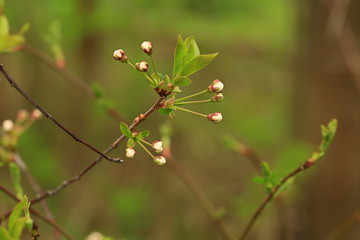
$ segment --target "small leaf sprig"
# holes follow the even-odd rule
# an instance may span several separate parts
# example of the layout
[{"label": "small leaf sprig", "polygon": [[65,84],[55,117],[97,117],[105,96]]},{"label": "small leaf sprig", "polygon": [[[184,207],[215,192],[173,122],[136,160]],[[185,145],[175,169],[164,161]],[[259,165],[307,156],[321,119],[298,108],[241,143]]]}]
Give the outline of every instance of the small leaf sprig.
[{"label": "small leaf sprig", "polygon": [[[163,74],[157,71],[155,65],[153,57],[153,46],[151,42],[145,40],[141,45],[142,51],[150,57],[154,72],[152,73],[149,72],[149,64],[145,61],[141,61],[134,64],[130,62],[124,50],[120,49],[114,51],[113,56],[115,60],[125,63],[142,73],[151,87],[157,92],[159,96],[164,97],[164,99],[159,105],[159,113],[162,115],[167,115],[172,119],[175,115],[175,111],[178,110],[183,111],[207,118],[210,121],[214,123],[219,123],[223,118],[222,114],[219,112],[208,114],[204,114],[182,107],[184,105],[209,102],[214,103],[222,101],[224,97],[222,93],[224,85],[220,80],[216,79],[205,89],[197,93],[176,99],[176,94],[181,93],[182,92],[180,88],[191,84],[192,82],[189,76],[208,65],[219,53],[207,54],[201,54],[194,37],[189,37],[184,39],[179,35],[174,55],[174,64],[172,78],[167,74]],[[216,93],[210,98],[203,100],[188,101],[188,99],[199,96],[206,93]]]},{"label": "small leaf sprig", "polygon": [[164,165],[166,162],[166,160],[164,156],[155,156],[144,146],[146,145],[150,146],[157,153],[161,153],[163,150],[162,141],[156,141],[152,143],[150,143],[144,139],[150,135],[150,131],[136,132],[132,132],[129,128],[126,123],[122,122],[120,124],[120,129],[124,136],[128,138],[126,152],[126,157],[129,158],[134,158],[136,152],[134,148],[137,143],[139,145],[150,155],[154,162],[160,166]]}]

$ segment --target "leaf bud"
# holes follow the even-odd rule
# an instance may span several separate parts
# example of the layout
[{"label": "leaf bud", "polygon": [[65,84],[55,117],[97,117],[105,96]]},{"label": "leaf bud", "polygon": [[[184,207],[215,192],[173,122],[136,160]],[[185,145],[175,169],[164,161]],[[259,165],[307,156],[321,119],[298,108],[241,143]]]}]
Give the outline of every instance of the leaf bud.
[{"label": "leaf bud", "polygon": [[124,50],[120,49],[116,50],[115,50],[113,54],[114,59],[118,61],[125,62],[127,62],[127,56],[125,54]]},{"label": "leaf bud", "polygon": [[218,93],[214,95],[211,99],[212,102],[218,102],[222,101],[224,97],[222,93]]},{"label": "leaf bud", "polygon": [[145,61],[141,61],[143,62],[137,62],[135,66],[137,70],[143,72],[147,72],[148,68],[148,63]]},{"label": "leaf bud", "polygon": [[156,153],[159,153],[163,151],[162,141],[155,141],[152,145],[152,146]]},{"label": "leaf bud", "polygon": [[166,96],[170,94],[174,91],[175,87],[173,84],[169,83],[168,83],[165,90],[165,94]]},{"label": "leaf bud", "polygon": [[216,112],[211,114],[210,114],[207,116],[208,120],[214,123],[220,123],[218,122],[222,121],[223,118],[221,113],[220,112]]},{"label": "leaf bud", "polygon": [[164,165],[166,163],[166,159],[162,156],[158,156],[154,157],[154,162],[160,166]]},{"label": "leaf bud", "polygon": [[217,79],[213,81],[211,85],[208,86],[208,92],[222,93],[221,92],[223,91],[224,85],[220,80]]},{"label": "leaf bud", "polygon": [[153,48],[152,43],[148,41],[144,41],[141,45],[141,48],[146,54],[151,55],[153,50]]},{"label": "leaf bud", "polygon": [[14,129],[14,125],[13,121],[8,119],[9,120],[4,120],[2,124],[2,127],[4,131],[8,133],[12,131]]},{"label": "leaf bud", "polygon": [[126,157],[129,158],[134,158],[134,157],[136,153],[136,151],[132,148],[126,148]]}]

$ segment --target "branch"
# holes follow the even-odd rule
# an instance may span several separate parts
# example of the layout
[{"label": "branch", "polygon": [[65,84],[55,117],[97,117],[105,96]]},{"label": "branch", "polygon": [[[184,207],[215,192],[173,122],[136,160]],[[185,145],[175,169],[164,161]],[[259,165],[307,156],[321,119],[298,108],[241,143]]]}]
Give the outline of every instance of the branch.
[{"label": "branch", "polygon": [[[75,182],[80,180],[82,176],[86,173],[96,165],[102,160],[102,156],[99,156],[97,159],[84,169],[78,174],[69,180],[63,182],[63,183],[53,190],[50,190],[46,192],[42,195],[30,201],[32,205],[33,204],[36,203],[50,196],[56,195],[57,194],[69,185]],[[141,118],[137,116],[129,128],[130,130],[134,130],[136,126],[158,108],[159,104],[165,97],[160,97],[147,111]],[[125,137],[126,136],[122,135],[112,143],[111,146],[106,149],[103,153],[103,154],[107,154],[118,147],[118,146],[124,139]]]},{"label": "branch", "polygon": [[44,116],[51,120],[53,122],[60,128],[73,138],[74,140],[83,144],[84,145],[109,161],[118,163],[124,161],[118,158],[115,159],[108,156],[97,149],[88,143],[76,136],[62,125],[46,111],[36,102],[25,92],[21,89],[18,85],[9,75],[4,68],[2,64],[0,64],[0,70],[5,77],[8,81],[11,86],[12,87],[13,87],[35,107],[40,111],[42,112]]},{"label": "branch", "polygon": [[181,165],[176,161],[172,158],[171,150],[168,148],[164,150],[164,154],[167,160],[169,166],[178,176],[189,189],[205,210],[217,229],[224,239],[230,240],[234,240],[235,238],[226,225],[219,214],[217,214],[217,210],[209,199],[197,184]]}]

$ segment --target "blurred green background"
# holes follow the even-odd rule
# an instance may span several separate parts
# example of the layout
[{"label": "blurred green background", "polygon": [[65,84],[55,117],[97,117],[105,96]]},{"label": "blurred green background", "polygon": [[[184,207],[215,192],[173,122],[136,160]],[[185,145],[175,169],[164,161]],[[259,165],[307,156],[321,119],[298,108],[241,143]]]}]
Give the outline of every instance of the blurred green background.
[{"label": "blurred green background", "polygon": [[[25,21],[32,25],[26,35],[26,42],[52,58],[52,52],[44,39],[52,21],[61,21],[62,44],[68,69],[88,84],[97,83],[104,89],[105,95],[128,121],[146,111],[158,97],[148,86],[140,74],[112,59],[114,49],[123,48],[132,62],[147,59],[138,46],[146,39],[153,43],[156,66],[159,72],[172,74],[173,54],[178,34],[185,37],[194,35],[202,53],[220,52],[219,56],[208,66],[191,77],[193,84],[183,88],[182,97],[202,90],[218,77],[224,84],[224,101],[218,104],[195,105],[191,109],[204,113],[222,112],[225,120],[216,126],[204,119],[179,111],[173,121],[154,112],[138,129],[151,131],[151,140],[159,139],[159,125],[169,121],[173,129],[172,149],[175,160],[181,164],[201,187],[217,207],[226,208],[224,220],[235,234],[239,234],[266,194],[263,187],[251,181],[257,173],[247,158],[225,148],[222,139],[228,133],[254,150],[283,176],[307,159],[321,140],[320,126],[336,116],[339,122],[338,134],[326,157],[315,167],[299,175],[290,189],[284,193],[286,224],[280,222],[273,204],[263,213],[248,239],[322,239],[356,209],[360,199],[359,123],[360,115],[360,100],[356,80],[360,78],[349,71],[346,53],[342,47],[342,35],[338,38],[326,35],[332,1],[240,0],[176,0],[172,1],[80,0],[25,0],[21,1],[5,1],[5,14],[9,20],[12,31],[16,32]],[[136,157],[118,165],[104,161],[88,173],[77,183],[47,201],[58,223],[79,239],[96,230],[106,235],[132,240],[149,239],[221,239],[205,212],[189,191],[169,167],[157,167],[139,147]],[[59,75],[26,53],[20,51],[15,53],[1,53],[0,61],[19,84],[56,118],[76,134],[100,149],[105,149],[120,133],[119,124],[108,116],[98,103],[89,99]],[[34,124],[21,138],[19,151],[34,176],[44,189],[52,189],[66,179],[71,178],[94,160],[96,155],[76,142],[45,118]],[[15,119],[18,109],[33,109],[2,77],[0,83],[0,120]],[[347,9],[347,24],[354,27],[355,37],[359,34],[359,3],[354,1]],[[4,213],[15,204],[6,195],[0,194],[0,213]],[[41,239],[54,239],[51,228],[39,220]],[[0,168],[0,182],[11,188],[7,167]],[[342,239],[355,239],[360,233],[360,227],[355,227]],[[111,154],[124,157],[125,143]],[[24,179],[25,192],[31,198],[35,196]],[[360,41],[356,37],[354,47]]]}]

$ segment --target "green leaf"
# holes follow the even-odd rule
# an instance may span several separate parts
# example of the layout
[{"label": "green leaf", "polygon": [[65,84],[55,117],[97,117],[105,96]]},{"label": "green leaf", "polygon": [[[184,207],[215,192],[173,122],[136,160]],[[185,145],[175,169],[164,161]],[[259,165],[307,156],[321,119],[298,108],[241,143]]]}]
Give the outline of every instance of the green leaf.
[{"label": "green leaf", "polygon": [[5,15],[0,15],[0,36],[3,37],[4,35],[8,35],[9,33],[9,26],[8,21]]},{"label": "green leaf", "polygon": [[22,199],[23,195],[23,191],[21,185],[21,171],[18,166],[14,162],[10,162],[9,165],[11,176],[13,184],[14,190],[15,188],[16,196],[20,199]]},{"label": "green leaf", "polygon": [[166,74],[165,76],[165,80],[167,84],[171,82],[171,81],[170,77]]},{"label": "green leaf", "polygon": [[189,62],[185,64],[181,75],[184,76],[188,76],[198,71],[210,63],[218,54],[219,53],[216,53],[212,54],[200,55],[196,57]]},{"label": "green leaf", "polygon": [[172,84],[175,86],[186,86],[192,83],[192,82],[188,77],[184,76],[177,76],[179,77],[175,77]]},{"label": "green leaf", "polygon": [[127,124],[123,122],[121,122],[120,125],[120,129],[122,133],[125,137],[132,138],[132,133]]},{"label": "green leaf", "polygon": [[149,131],[143,131],[145,132],[140,132],[136,134],[135,139],[143,139],[151,134],[150,133]]},{"label": "green leaf", "polygon": [[9,227],[9,232],[11,236],[15,239],[19,239],[24,228],[27,220],[25,217],[20,217],[22,218],[18,218],[15,223],[13,229],[12,227],[11,231]]},{"label": "green leaf", "polygon": [[0,227],[0,239],[3,240],[18,240],[13,238],[12,238],[8,231],[3,227]]},{"label": "green leaf", "polygon": [[17,34],[22,35],[27,32],[30,27],[30,24],[28,23],[27,23],[23,24],[23,25]]},{"label": "green leaf", "polygon": [[263,161],[262,163],[261,161],[261,168],[264,179],[266,179],[266,181],[269,177],[271,173],[270,167],[269,167],[268,163]]},{"label": "green leaf", "polygon": [[135,138],[130,137],[132,138],[129,138],[127,142],[127,146],[128,148],[132,148],[135,147],[136,143],[134,139]]},{"label": "green leaf", "polygon": [[253,179],[254,182],[257,183],[261,184],[265,184],[265,179],[264,178],[259,176],[255,176]]},{"label": "green leaf", "polygon": [[187,54],[185,58],[184,59],[184,63],[185,65],[197,56],[201,55],[198,47],[193,36],[192,36],[185,39],[185,44],[187,48]]},{"label": "green leaf", "polygon": [[17,47],[25,42],[25,38],[23,36],[19,35],[3,35],[5,36],[0,35],[0,52],[8,52],[13,50]]},{"label": "green leaf", "polygon": [[180,34],[178,37],[178,39],[174,54],[174,61],[173,74],[173,78],[179,74],[181,70],[183,63],[185,57],[187,53],[187,48]]},{"label": "green leaf", "polygon": [[171,108],[160,108],[159,111],[160,114],[163,115],[167,115],[173,111],[173,109]]},{"label": "green leaf", "polygon": [[13,236],[12,234],[15,230],[17,221],[20,217],[22,213],[22,212],[27,204],[27,198],[25,197],[24,199],[15,206],[9,218],[8,223],[8,229],[11,236]]}]

